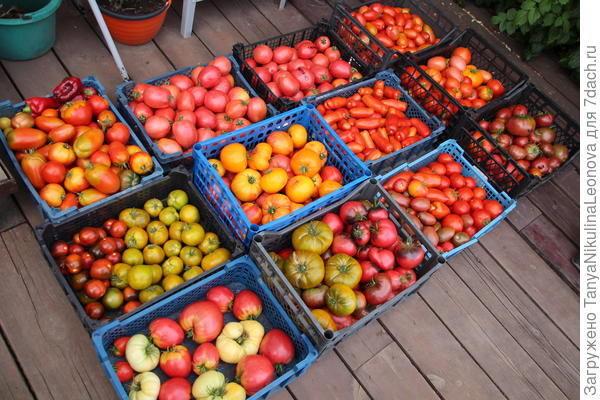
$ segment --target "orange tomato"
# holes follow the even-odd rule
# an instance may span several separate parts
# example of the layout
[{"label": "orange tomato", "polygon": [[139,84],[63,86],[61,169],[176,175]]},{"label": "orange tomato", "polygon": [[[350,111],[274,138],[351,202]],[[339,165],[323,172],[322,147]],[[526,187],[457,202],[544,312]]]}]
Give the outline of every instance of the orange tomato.
[{"label": "orange tomato", "polygon": [[103,128],[105,130],[110,127],[113,126],[116,121],[116,116],[112,111],[108,110],[101,111],[97,118],[97,121]]},{"label": "orange tomato", "polygon": [[310,178],[317,174],[321,168],[321,161],[318,154],[311,149],[303,148],[294,154],[291,159],[291,165],[293,172],[297,175],[304,175]]},{"label": "orange tomato", "polygon": [[318,193],[319,187],[323,181],[321,174],[316,174],[310,179],[313,181],[314,185],[314,190],[312,194],[312,197],[319,197],[319,191]]},{"label": "orange tomato", "polygon": [[142,151],[143,152],[138,152],[132,155],[129,160],[129,164],[131,168],[136,174],[140,175],[144,175],[152,172],[153,168],[153,161],[151,156],[147,153]]},{"label": "orange tomato", "polygon": [[59,207],[63,201],[66,194],[64,188],[60,185],[55,183],[51,183],[46,185],[40,190],[39,194],[42,199],[51,207]]},{"label": "orange tomato", "polygon": [[128,152],[130,156],[135,154],[136,153],[141,152],[142,150],[139,146],[135,145],[129,145],[125,148],[127,148],[127,152]]},{"label": "orange tomato", "polygon": [[220,160],[226,170],[234,173],[238,173],[244,171],[247,167],[247,155],[246,148],[242,144],[238,143],[231,143],[222,148],[220,155]]},{"label": "orange tomato", "polygon": [[290,199],[286,196],[282,194],[270,194],[265,200],[263,204],[262,209],[263,216],[261,221],[263,225],[286,215],[290,214],[291,210],[291,204]]},{"label": "orange tomato", "polygon": [[467,64],[471,63],[472,56],[471,52],[468,48],[462,47],[458,47],[453,50],[453,51],[451,55],[454,56],[459,56],[464,59]]},{"label": "orange tomato", "polygon": [[309,149],[313,151],[319,155],[319,159],[321,160],[321,166],[325,165],[328,156],[328,152],[324,144],[318,141],[312,141],[307,143],[304,147],[304,148]]},{"label": "orange tomato", "polygon": [[288,155],[294,150],[294,145],[291,137],[288,133],[281,131],[274,131],[268,136],[267,141],[268,144],[271,145],[274,154]]},{"label": "orange tomato", "polygon": [[60,210],[66,210],[73,207],[77,207],[79,203],[78,200],[77,195],[73,193],[69,192],[65,196],[60,206],[59,205]]},{"label": "orange tomato", "polygon": [[309,177],[300,175],[292,178],[287,182],[285,190],[286,194],[291,201],[298,203],[302,203],[309,199],[314,191],[315,186],[313,182]]},{"label": "orange tomato", "polygon": [[261,176],[258,171],[251,169],[245,169],[237,174],[233,179],[231,185],[231,189],[236,198],[243,202],[250,202],[256,200],[262,192],[260,181],[261,181]]},{"label": "orange tomato", "polygon": [[269,162],[271,157],[272,151],[272,147],[267,143],[262,142],[257,144],[253,150],[250,153],[248,157],[248,167],[259,171],[263,171],[269,169]]},{"label": "orange tomato", "polygon": [[73,149],[69,144],[65,143],[58,142],[51,145],[48,151],[48,157],[50,160],[59,162],[67,166],[73,163],[77,158],[76,154]]},{"label": "orange tomato", "polygon": [[494,94],[491,88],[487,86],[483,85],[477,89],[477,93],[479,98],[485,101],[489,101],[493,99]]},{"label": "orange tomato", "polygon": [[99,129],[95,128],[91,128],[78,137],[73,144],[73,148],[77,157],[82,158],[88,158],[103,145],[104,141],[104,133]]},{"label": "orange tomato", "polygon": [[342,187],[342,185],[338,182],[331,180],[325,180],[319,187],[319,196],[322,197]]},{"label": "orange tomato", "polygon": [[69,142],[74,136],[76,132],[76,128],[72,125],[68,124],[64,124],[60,126],[53,129],[48,133],[48,140],[54,143],[59,142]]},{"label": "orange tomato", "polygon": [[83,191],[89,187],[89,183],[85,177],[85,170],[80,167],[73,167],[66,173],[65,179],[63,183],[65,187],[69,192],[73,192],[77,193]]},{"label": "orange tomato", "polygon": [[291,202],[291,207],[290,205],[291,212],[293,212],[303,207],[305,205],[303,204],[302,204]]},{"label": "orange tomato", "polygon": [[46,163],[45,157],[41,154],[36,152],[37,153],[25,153],[25,155],[21,161],[21,166],[24,172],[31,183],[36,189],[40,189],[44,187],[46,183],[43,177],[41,172],[43,167]]},{"label": "orange tomato", "polygon": [[293,124],[288,130],[288,134],[291,136],[294,148],[297,149],[302,148],[306,144],[308,135],[306,130],[303,125],[297,124]]},{"label": "orange tomato", "polygon": [[85,178],[94,188],[105,194],[113,194],[119,191],[120,187],[120,181],[118,175],[113,172],[110,168],[100,164],[94,164],[92,168],[85,171]]},{"label": "orange tomato", "polygon": [[66,124],[63,120],[57,117],[43,116],[39,116],[35,118],[35,123],[36,127],[46,132],[50,132],[52,129],[57,128]]},{"label": "orange tomato", "polygon": [[225,174],[225,169],[223,165],[220,160],[214,159],[210,159],[208,160],[211,165],[217,172],[220,177],[223,177]]},{"label": "orange tomato", "polygon": [[88,189],[84,190],[80,193],[78,198],[79,204],[83,207],[101,200],[109,196],[93,188]]},{"label": "orange tomato", "polygon": [[472,83],[472,87],[475,88],[479,87],[483,82],[483,77],[481,71],[480,71],[473,65],[467,65],[466,69],[463,71],[463,75],[470,78]]},{"label": "orange tomato", "polygon": [[248,218],[250,222],[250,223],[259,225],[260,224],[261,224],[263,214],[261,208],[256,205],[256,204],[249,202],[242,204],[242,208],[244,212]]},{"label": "orange tomato", "polygon": [[483,82],[485,83],[492,79],[492,74],[489,72],[485,70],[479,69],[480,73],[482,74]]},{"label": "orange tomato", "polygon": [[286,185],[288,180],[288,176],[286,171],[282,168],[272,168],[274,169],[267,170],[261,178],[260,181],[260,185],[263,191],[267,193],[277,193],[283,189]]},{"label": "orange tomato", "polygon": [[50,108],[49,108],[42,111],[41,116],[50,117],[58,117],[59,113],[58,114],[58,109]]}]

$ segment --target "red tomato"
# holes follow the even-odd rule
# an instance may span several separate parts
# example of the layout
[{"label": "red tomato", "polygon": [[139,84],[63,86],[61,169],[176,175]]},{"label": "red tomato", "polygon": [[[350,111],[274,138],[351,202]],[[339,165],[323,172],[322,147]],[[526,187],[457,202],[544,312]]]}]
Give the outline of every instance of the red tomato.
[{"label": "red tomato", "polygon": [[249,395],[253,395],[269,384],[273,379],[275,375],[275,371],[273,365],[269,359],[262,355],[248,355],[239,362],[236,367],[236,377],[238,377],[240,383]]},{"label": "red tomato", "polygon": [[64,122],[75,126],[80,125],[85,125],[89,124],[92,120],[93,112],[91,105],[87,101],[83,100],[76,100],[64,104],[60,109],[60,113],[61,117]]},{"label": "red tomato", "polygon": [[458,196],[459,200],[463,200],[467,202],[471,200],[474,197],[473,192],[470,188],[466,187],[461,188],[463,189],[458,190]]},{"label": "red tomato", "polygon": [[122,238],[126,233],[128,229],[127,225],[122,221],[116,221],[111,225],[110,229],[110,233],[112,237],[117,238]]},{"label": "red tomato", "polygon": [[63,182],[65,178],[67,171],[64,165],[56,161],[48,161],[41,169],[41,175],[46,183],[54,183],[59,184]]},{"label": "red tomato", "polygon": [[484,208],[482,200],[474,198],[469,203],[470,206],[472,210],[480,210]]},{"label": "red tomato", "polygon": [[91,95],[87,100],[90,105],[92,109],[93,115],[97,115],[101,112],[109,109],[109,104],[107,100],[101,96],[97,95]]},{"label": "red tomato", "polygon": [[150,85],[145,88],[143,95],[143,102],[150,107],[155,109],[158,108],[164,108],[169,107],[169,103],[171,95],[170,91],[163,87]]},{"label": "red tomato", "polygon": [[192,387],[189,381],[184,378],[172,378],[161,383],[158,400],[187,400],[191,398],[191,393]]},{"label": "red tomato", "polygon": [[442,227],[446,227],[454,229],[455,232],[460,232],[463,230],[464,224],[463,220],[459,215],[453,214],[448,214],[442,221]]},{"label": "red tomato", "polygon": [[343,183],[343,177],[340,171],[334,166],[324,166],[320,174],[323,181],[330,180],[335,181],[341,184]]},{"label": "red tomato", "polygon": [[111,278],[112,272],[112,264],[105,258],[95,260],[91,266],[90,271],[90,277],[94,279],[107,280]]},{"label": "red tomato", "polygon": [[459,173],[454,173],[450,175],[450,178],[451,186],[456,189],[460,189],[464,187],[466,185],[465,178]]},{"label": "red tomato", "polygon": [[273,51],[269,46],[265,45],[259,45],[254,48],[252,55],[254,60],[258,63],[263,65],[268,63],[272,60],[273,56]]},{"label": "red tomato", "polygon": [[206,342],[197,347],[192,356],[193,368],[194,372],[199,375],[209,370],[213,370],[217,369],[219,362],[219,353],[215,345],[209,342]]},{"label": "red tomato", "polygon": [[163,352],[160,357],[159,365],[162,371],[168,376],[174,378],[187,378],[192,370],[192,362],[191,355],[186,347],[181,345],[176,345]]},{"label": "red tomato", "polygon": [[209,301],[197,301],[190,304],[183,309],[179,316],[178,321],[183,329],[191,334],[194,341],[198,343],[202,343],[214,340],[221,332],[223,325],[223,315],[215,304]]},{"label": "red tomato", "polygon": [[170,84],[177,86],[181,91],[184,91],[194,86],[194,82],[188,77],[184,75],[178,74],[170,77],[169,80]]},{"label": "red tomato", "polygon": [[491,215],[491,219],[493,219],[499,216],[503,212],[503,208],[502,206],[498,201],[494,200],[488,200],[483,200],[483,206],[486,211]]},{"label": "red tomato", "polygon": [[107,255],[115,252],[117,248],[115,240],[113,238],[105,237],[98,242],[98,247],[103,254]]},{"label": "red tomato", "polygon": [[[486,193],[484,189],[479,187],[475,187],[474,189],[473,187],[473,198],[480,200],[482,200],[486,198]],[[469,182],[467,179],[467,183]]]},{"label": "red tomato", "polygon": [[119,381],[123,383],[132,380],[134,375],[134,371],[131,367],[127,361],[117,361],[114,365],[114,369],[116,374]]},{"label": "red tomato", "polygon": [[259,350],[259,354],[267,357],[274,365],[277,371],[283,372],[283,366],[291,362],[295,355],[295,350],[293,342],[286,333],[279,329],[272,329],[262,339]]},{"label": "red tomato", "polygon": [[172,130],[175,140],[184,148],[188,148],[193,146],[197,141],[197,131],[193,123],[184,119],[183,121],[175,121],[172,126]]},{"label": "red tomato", "polygon": [[218,113],[225,111],[228,99],[226,94],[219,90],[209,90],[206,94],[204,100],[204,104],[206,108],[213,112]]},{"label": "red tomato", "polygon": [[323,52],[331,46],[331,42],[328,36],[321,36],[316,39],[315,40],[314,42],[319,52]]},{"label": "red tomato", "polygon": [[253,292],[249,290],[243,290],[235,297],[232,308],[233,315],[239,320],[256,319],[262,312],[262,302],[258,296]]},{"label": "red tomato", "polygon": [[[93,319],[100,319],[104,313],[104,306],[100,303],[95,301],[90,303],[85,306],[85,311],[88,316]],[[105,288],[104,284],[101,283],[104,288]]]},{"label": "red tomato", "polygon": [[178,323],[168,318],[157,318],[150,323],[149,328],[150,333],[149,335],[155,345],[163,350],[180,344],[183,342],[185,335],[183,330]]},{"label": "red tomato", "polygon": [[[443,162],[446,168],[446,175],[459,174],[463,173],[462,172],[462,165],[457,162],[452,161],[450,162]],[[439,162],[439,157],[438,160]]]},{"label": "red tomato", "polygon": [[474,220],[474,226],[479,230],[481,229],[491,222],[491,216],[489,212],[484,209],[479,209],[481,210],[476,210],[472,212],[472,216]]},{"label": "red tomato", "polygon": [[468,202],[463,200],[459,200],[454,203],[452,207],[452,212],[455,214],[461,215],[461,216],[469,213],[471,209],[471,208]]},{"label": "red tomato", "polygon": [[210,289],[206,294],[206,300],[210,301],[216,304],[221,312],[224,313],[228,312],[232,307],[235,296],[231,290],[225,286],[217,286]]},{"label": "red tomato", "polygon": [[111,349],[112,353],[117,357],[125,357],[125,354],[126,346],[130,338],[129,336],[125,337],[121,337],[115,340]]}]

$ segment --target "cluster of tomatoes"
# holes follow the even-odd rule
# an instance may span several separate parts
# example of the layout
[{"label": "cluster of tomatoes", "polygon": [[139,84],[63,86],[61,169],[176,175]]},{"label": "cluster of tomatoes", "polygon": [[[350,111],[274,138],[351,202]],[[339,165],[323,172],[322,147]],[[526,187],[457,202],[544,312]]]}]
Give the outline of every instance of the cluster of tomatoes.
[{"label": "cluster of tomatoes", "polygon": [[2,126],[10,149],[14,151],[23,171],[32,185],[39,191],[39,195],[49,206],[65,210],[72,207],[82,207],[93,203],[140,183],[140,175],[150,174],[154,168],[151,156],[136,145],[129,145],[130,133],[126,125],[117,121],[116,115],[111,111],[107,98],[94,94],[85,99],[81,99],[68,102],[58,109],[46,108],[37,118],[27,112],[19,112],[10,119],[3,117]]},{"label": "cluster of tomatoes", "polygon": [[270,255],[292,285],[301,291],[301,297],[323,329],[334,331],[344,329],[366,315],[375,307],[386,302],[415,283],[417,277],[414,269],[422,263],[425,253],[420,244],[410,238],[405,241],[399,236],[396,225],[390,220],[387,209],[369,201],[348,201],[340,208],[338,213],[328,213],[319,221],[308,222],[294,230],[291,240],[292,247]]},{"label": "cluster of tomatoes", "polygon": [[312,41],[304,40],[295,45],[294,48],[287,46],[279,46],[273,50],[268,45],[259,45],[254,48],[251,58],[245,60],[267,86],[275,96],[287,98],[297,102],[305,97],[329,91],[337,87],[362,78],[362,74],[354,69],[347,61],[342,60],[340,50],[333,46],[329,37],[321,36]]},{"label": "cluster of tomatoes", "polygon": [[373,87],[360,87],[355,94],[347,98],[341,97],[334,97],[319,105],[317,109],[353,152],[362,160],[376,160],[388,154],[393,153],[409,146],[431,135],[431,130],[424,122],[417,118],[408,118],[405,114],[407,103],[403,101],[401,91],[385,85],[384,81],[378,80]]},{"label": "cluster of tomatoes", "polygon": [[189,77],[181,74],[171,76],[167,82],[159,86],[142,83],[136,85],[131,94],[133,101],[128,105],[135,116],[143,123],[146,134],[154,141],[162,152],[169,154],[190,151],[194,144],[263,120],[267,114],[267,105],[261,98],[255,97],[251,98],[247,90],[235,85],[234,79],[230,72],[232,68],[231,62],[226,56],[220,56],[211,61],[207,66],[198,66],[193,69]]},{"label": "cluster of tomatoes", "polygon": [[432,57],[428,60],[426,65],[421,65],[421,67],[431,78],[442,86],[455,99],[463,106],[477,109],[483,107],[491,101],[501,96],[505,91],[503,84],[498,80],[493,78],[491,73],[483,69],[479,69],[474,65],[470,64],[472,59],[472,53],[467,47],[457,47],[452,51],[450,59],[442,56],[436,56]]},{"label": "cluster of tomatoes", "polygon": [[[262,313],[263,305],[260,297],[250,290],[241,290],[236,296],[228,286],[216,286],[208,291],[205,299],[191,303],[182,310],[177,319],[163,318],[154,319],[148,326],[149,335],[137,334],[130,337],[122,337],[114,340],[112,354],[127,361],[118,361],[113,365],[117,376],[121,383],[132,381],[129,394],[130,399],[189,400],[191,395],[196,399],[214,398],[236,400],[244,400],[247,395],[252,396],[273,381],[276,372],[282,373],[286,365],[295,358],[295,348],[293,342],[285,332],[279,329],[272,329],[266,332],[264,326],[257,320]],[[218,370],[221,362],[235,365],[235,381],[228,382],[224,374]],[[236,321],[224,324],[224,315],[231,312]],[[158,373],[168,378],[162,383]]]},{"label": "cluster of tomatoes", "polygon": [[[355,12],[350,13],[368,32],[374,36],[386,47],[401,53],[418,51],[434,45],[440,41],[436,36],[432,28],[424,22],[420,16],[411,12],[410,8],[406,8],[386,6],[376,2],[369,5],[362,6]],[[357,27],[353,26],[353,30],[355,34],[359,35],[364,42],[368,44],[369,38]]]},{"label": "cluster of tomatoes", "polygon": [[401,207],[406,210],[411,218],[430,241],[439,251],[448,252],[466,243],[480,230],[503,213],[503,206],[496,200],[486,199],[488,193],[482,188],[477,186],[474,178],[462,176],[462,165],[454,160],[450,154],[443,153],[438,156],[437,160],[415,172],[408,170],[401,172],[384,183],[384,187]]},{"label": "cluster of tomatoes", "polygon": [[287,215],[309,203],[315,198],[323,197],[343,186],[343,176],[335,166],[326,166],[328,152],[324,144],[318,141],[307,142],[308,135],[306,130],[302,125],[294,124],[286,131],[274,131],[267,137],[267,141],[259,143],[250,151],[241,143],[231,143],[222,148],[218,159],[208,160],[241,204],[242,209],[252,224],[263,225]]},{"label": "cluster of tomatoes", "polygon": [[[494,157],[500,165],[504,165],[506,160],[498,151],[498,147],[505,149],[518,164],[531,175],[541,177],[551,173],[569,159],[569,150],[564,144],[556,143],[556,129],[552,125],[554,121],[554,116],[548,113],[543,113],[533,116],[522,103],[497,110],[494,120],[490,122],[483,120],[479,122],[480,126],[491,134],[493,142],[486,140],[480,132],[473,132],[472,135],[486,151]],[[523,179],[515,169],[514,174],[517,179]],[[501,171],[490,171],[495,174]]]},{"label": "cluster of tomatoes", "polygon": [[183,190],[174,190],[168,195],[166,208],[161,200],[154,198],[147,200],[143,209],[129,208],[122,210],[117,219],[109,219],[100,227],[85,227],[74,235],[71,245],[64,241],[57,241],[51,245],[50,251],[63,275],[67,276],[71,287],[78,292],[78,297],[89,317],[95,319],[102,319],[106,311],[121,311],[110,315],[124,314],[204,272],[228,260],[230,256],[229,250],[220,247],[219,237],[214,233],[205,231],[200,223],[200,214],[197,207],[188,203],[188,196]]}]

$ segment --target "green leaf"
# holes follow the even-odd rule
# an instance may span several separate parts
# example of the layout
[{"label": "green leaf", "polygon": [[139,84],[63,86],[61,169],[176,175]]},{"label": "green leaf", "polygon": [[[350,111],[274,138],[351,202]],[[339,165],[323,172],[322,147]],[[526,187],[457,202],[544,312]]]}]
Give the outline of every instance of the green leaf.
[{"label": "green leaf", "polygon": [[522,9],[526,10],[530,10],[534,8],[535,6],[535,2],[534,4],[533,0],[525,0],[522,5]]},{"label": "green leaf", "polygon": [[553,25],[555,19],[555,15],[553,13],[549,13],[544,16],[543,25],[544,27],[548,27]]},{"label": "green leaf", "polygon": [[517,10],[513,8],[512,8],[507,11],[507,19],[514,20],[517,13]]},{"label": "green leaf", "polygon": [[513,22],[509,21],[506,24],[506,32],[510,35],[512,35],[515,31],[516,30],[515,25]]},{"label": "green leaf", "polygon": [[524,10],[519,10],[514,20],[515,25],[519,26],[525,23],[527,19],[527,12]]},{"label": "green leaf", "polygon": [[536,21],[540,18],[541,15],[539,13],[536,9],[533,9],[529,10],[527,18],[530,25],[534,25]]},{"label": "green leaf", "polygon": [[539,6],[539,8],[540,12],[544,14],[550,11],[552,7],[551,1],[549,0],[542,0]]},{"label": "green leaf", "polygon": [[500,24],[505,21],[506,17],[506,14],[502,12],[497,15],[496,15],[491,18],[491,22],[494,24]]},{"label": "green leaf", "polygon": [[559,2],[561,5],[565,5],[569,3],[569,0],[559,0]]},{"label": "green leaf", "polygon": [[563,23],[564,16],[562,15],[560,15],[555,19],[553,27],[560,27]]}]

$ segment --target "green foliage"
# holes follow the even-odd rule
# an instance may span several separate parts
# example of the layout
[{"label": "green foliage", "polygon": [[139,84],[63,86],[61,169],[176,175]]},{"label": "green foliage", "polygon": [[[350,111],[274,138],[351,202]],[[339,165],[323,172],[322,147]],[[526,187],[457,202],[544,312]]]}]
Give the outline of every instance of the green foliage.
[{"label": "green foliage", "polygon": [[[563,67],[567,68],[575,79],[579,80],[579,39],[580,33],[579,10],[579,0],[472,0],[475,5],[492,10],[495,14],[490,21],[499,26],[500,30],[520,40],[525,46],[523,57],[528,60],[546,51],[561,55],[559,62]],[[464,6],[464,0],[457,0],[458,3]]]}]

